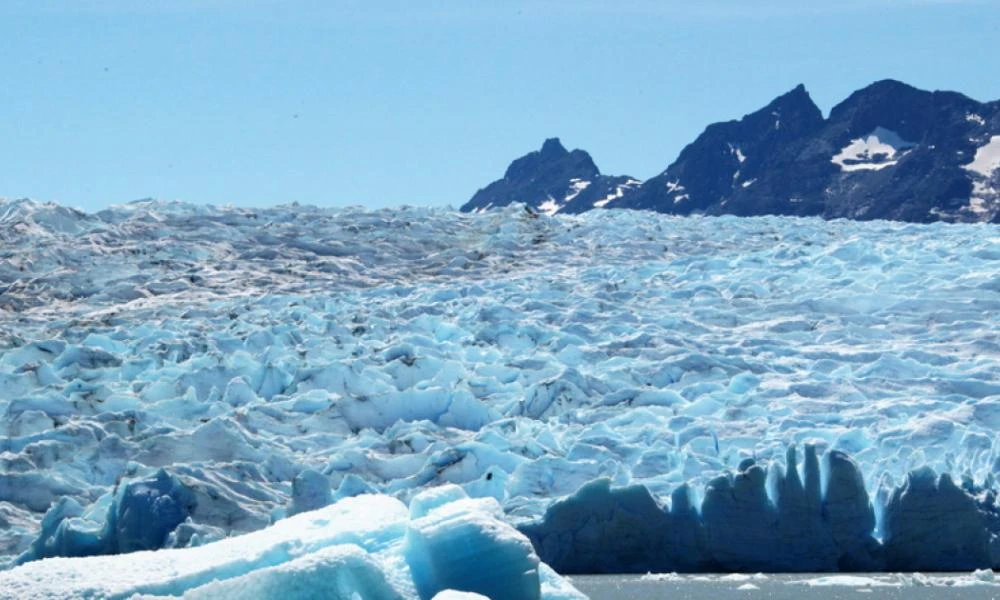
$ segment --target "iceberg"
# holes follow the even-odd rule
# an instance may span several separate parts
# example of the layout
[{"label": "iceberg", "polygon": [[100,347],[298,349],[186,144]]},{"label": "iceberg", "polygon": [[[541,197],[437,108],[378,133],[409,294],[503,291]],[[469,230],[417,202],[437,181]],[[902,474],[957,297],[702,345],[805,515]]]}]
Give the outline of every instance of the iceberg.
[{"label": "iceberg", "polygon": [[428,512],[417,517],[400,501],[384,495],[366,495],[345,499],[331,505],[286,518],[263,530],[194,547],[81,558],[51,558],[31,562],[0,574],[0,598],[55,597],[121,598],[140,597],[314,599],[429,600],[433,598],[462,598],[579,600],[585,597],[539,561],[527,539],[499,517],[501,509],[494,499],[471,499],[452,485],[446,498],[437,493],[439,502],[414,501]]}]

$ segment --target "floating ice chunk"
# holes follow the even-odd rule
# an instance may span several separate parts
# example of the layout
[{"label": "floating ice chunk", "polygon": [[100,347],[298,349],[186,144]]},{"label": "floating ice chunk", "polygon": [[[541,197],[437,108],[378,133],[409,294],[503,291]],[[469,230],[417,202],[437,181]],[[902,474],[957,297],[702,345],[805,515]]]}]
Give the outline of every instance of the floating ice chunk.
[{"label": "floating ice chunk", "polygon": [[400,541],[403,535],[407,512],[405,505],[391,497],[367,496],[359,499],[349,499],[321,510],[302,514],[283,520],[267,529],[193,548],[72,559],[62,558],[31,562],[10,571],[0,572],[0,589],[12,597],[128,597],[134,594],[178,595],[216,580],[225,580],[278,565],[332,546],[348,543],[358,544],[369,552],[379,552]]},{"label": "floating ice chunk", "polygon": [[[389,496],[371,495],[347,499],[321,509],[289,517],[264,530],[195,547],[86,558],[59,558],[32,562],[0,574],[0,598],[43,597],[141,597],[182,596],[186,598],[330,598],[348,600],[358,598],[414,600],[437,597],[460,598],[579,600],[585,597],[538,560],[528,540],[496,516],[501,512],[497,502],[464,498],[452,487],[419,503],[426,508],[437,505],[422,517],[409,521],[407,507]],[[65,505],[65,516],[79,511],[78,506]]]},{"label": "floating ice chunk", "polygon": [[[404,551],[417,589],[422,597],[427,598],[447,589],[476,592],[495,600],[533,600],[541,597],[540,562],[529,541],[514,528],[496,519],[493,514],[500,512],[500,506],[492,499],[465,499],[438,506],[423,516],[413,520],[408,524]],[[420,499],[419,494],[415,499],[420,507],[428,507],[443,499],[439,494],[431,501]],[[453,489],[443,495],[450,496],[459,494]]]},{"label": "floating ice chunk", "polygon": [[891,580],[886,578],[855,575],[836,575],[789,582],[791,584],[800,584],[815,587],[826,587],[839,586],[860,588],[879,587],[902,587],[903,583],[898,580]]}]

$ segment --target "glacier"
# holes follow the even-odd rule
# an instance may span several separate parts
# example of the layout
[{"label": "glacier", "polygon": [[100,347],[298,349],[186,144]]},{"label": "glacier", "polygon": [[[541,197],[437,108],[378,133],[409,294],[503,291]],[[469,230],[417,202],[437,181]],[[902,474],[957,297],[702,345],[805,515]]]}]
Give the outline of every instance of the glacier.
[{"label": "glacier", "polygon": [[[190,550],[301,518],[357,497],[389,496],[411,507],[420,493],[453,483],[468,497],[496,501],[504,519],[531,539],[541,560],[567,572],[663,570],[845,570],[921,568],[967,569],[999,566],[995,471],[1000,467],[1000,382],[1000,233],[995,225],[830,221],[796,218],[679,217],[617,210],[553,217],[516,205],[472,215],[436,208],[320,208],[296,204],[256,209],[142,201],[91,213],[20,199],[0,204],[0,567],[30,568],[37,560],[165,549]],[[339,564],[369,564],[349,553],[329,557]],[[431,551],[436,543],[413,533],[406,541]],[[589,511],[602,516],[587,527],[573,520]]]}]

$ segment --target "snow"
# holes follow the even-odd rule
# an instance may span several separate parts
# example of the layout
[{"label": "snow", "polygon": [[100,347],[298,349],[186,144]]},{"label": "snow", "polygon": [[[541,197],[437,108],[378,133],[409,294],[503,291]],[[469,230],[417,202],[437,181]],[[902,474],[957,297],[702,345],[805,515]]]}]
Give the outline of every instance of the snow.
[{"label": "snow", "polygon": [[689,199],[689,194],[684,193],[686,188],[678,181],[669,181],[665,184],[668,192],[674,194],[673,203],[678,204],[683,201]]},{"label": "snow", "polygon": [[580,193],[591,185],[591,181],[582,180],[574,178],[570,180],[570,191],[564,199],[563,204],[567,204],[577,197]]},{"label": "snow", "polygon": [[612,201],[624,196],[625,192],[641,185],[639,180],[631,179],[622,184],[615,186],[615,191],[607,196],[594,202],[593,205],[596,208],[603,208]]},{"label": "snow", "polygon": [[542,213],[550,216],[555,214],[561,209],[563,205],[559,203],[550,195],[549,195],[546,201],[542,203],[539,207],[539,211]]},{"label": "snow", "polygon": [[551,216],[557,213],[565,206],[576,198],[579,194],[590,186],[592,182],[575,178],[570,180],[570,186],[565,197],[560,202],[550,195],[548,195],[546,200],[538,207],[539,212]]},{"label": "snow", "polygon": [[746,159],[746,157],[738,146],[734,146],[733,144],[729,144],[729,148],[731,153],[735,156],[741,165]]},{"label": "snow", "polygon": [[593,205],[596,208],[603,208],[612,201],[619,198],[623,196],[624,194],[622,187],[617,187],[615,192],[601,199],[594,202]]},{"label": "snow", "polygon": [[741,187],[746,188],[747,188],[754,184],[757,180],[758,179],[754,178],[747,181],[741,183]]},{"label": "snow", "polygon": [[[970,198],[967,210],[973,213],[981,215],[990,213],[986,200],[981,197],[974,196]],[[974,188],[974,193],[979,194],[985,194],[987,190],[983,187]]]},{"label": "snow", "polygon": [[978,148],[972,161],[964,166],[963,168],[984,177],[989,178],[1000,166],[1000,136],[992,136],[988,143]]},{"label": "snow", "polygon": [[[993,225],[930,225],[781,218],[688,218],[615,210],[548,218],[515,205],[473,215],[442,209],[404,208],[373,211],[292,206],[253,210],[144,202],[87,215],[36,203],[0,203],[4,257],[0,264],[0,561],[4,564],[55,554],[95,554],[160,547],[192,552],[225,538],[297,521],[328,502],[385,493],[412,507],[422,491],[454,483],[470,496],[495,500],[508,523],[529,530],[557,503],[604,478],[608,492],[588,487],[591,500],[684,516],[694,538],[709,524],[704,552],[726,547],[725,560],[751,565],[748,548],[781,560],[863,556],[868,543],[926,539],[926,527],[897,521],[912,502],[955,515],[976,547],[963,548],[964,568],[983,567],[982,540],[995,541],[989,496],[1000,451],[1000,360],[996,345],[1000,236]],[[815,447],[826,514],[794,509],[816,500],[805,444]],[[785,477],[789,446],[797,448],[803,492],[780,492]],[[610,517],[590,531],[643,531],[635,522]],[[774,539],[749,526],[748,513],[784,527]],[[910,484],[908,474],[926,465],[935,471],[934,485]],[[834,450],[844,453],[857,467],[824,470]],[[328,560],[365,570],[366,560],[345,552]],[[939,477],[944,473],[973,501],[975,512]],[[988,524],[985,535],[973,526],[978,515]],[[906,560],[938,560],[931,551]],[[873,511],[871,525],[858,480]]]},{"label": "snow", "polygon": [[150,596],[182,596],[187,599],[250,598],[378,598],[395,599],[483,597],[514,600],[537,598],[565,600],[584,598],[551,571],[543,572],[529,542],[498,517],[502,512],[494,499],[470,499],[459,490],[420,517],[411,516],[403,503],[388,496],[368,495],[346,499],[326,507],[285,519],[266,529],[197,547],[84,558],[62,558],[36,561],[0,574],[0,598],[55,597],[61,598]]},{"label": "snow", "polygon": [[837,165],[845,172],[865,170],[880,170],[896,164],[900,158],[916,145],[901,138],[898,133],[879,126],[869,134],[853,140],[832,157],[831,162]]},{"label": "snow", "polygon": [[990,220],[1000,209],[1000,164],[1000,136],[992,136],[989,142],[977,149],[972,161],[962,167],[971,174],[973,190],[968,204],[959,211],[981,219]]},{"label": "snow", "polygon": [[966,121],[974,123],[981,126],[986,124],[985,119],[980,115],[973,113],[966,113]]}]

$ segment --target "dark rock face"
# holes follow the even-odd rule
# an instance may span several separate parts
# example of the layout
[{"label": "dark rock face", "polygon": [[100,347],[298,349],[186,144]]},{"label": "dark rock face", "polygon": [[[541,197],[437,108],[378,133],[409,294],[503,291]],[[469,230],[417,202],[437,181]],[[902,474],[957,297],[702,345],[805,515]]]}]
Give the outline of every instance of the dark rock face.
[{"label": "dark rock face", "polygon": [[638,187],[639,181],[630,177],[614,177],[602,175],[588,153],[582,150],[567,151],[557,137],[546,140],[539,151],[532,152],[516,160],[509,166],[503,178],[478,191],[469,202],[462,206],[461,211],[470,212],[505,206],[513,202],[520,202],[542,212],[577,213],[603,206],[608,202],[625,194],[628,190]]},{"label": "dark rock face", "polygon": [[[816,136],[823,127],[823,117],[802,85],[741,120],[710,125],[701,136],[684,148],[676,161],[661,174],[648,180],[634,194],[610,204],[615,207],[645,209],[677,214],[706,213],[763,214],[810,214],[799,202],[788,202],[789,197],[798,200],[822,187],[817,180],[836,171],[836,166],[810,155],[811,148],[801,142]],[[759,206],[751,208],[750,196],[764,200]],[[791,169],[800,170],[795,178],[786,176]]]},{"label": "dark rock face", "polygon": [[[826,120],[801,85],[740,120],[712,124],[662,173],[640,184],[634,180],[599,175],[589,156],[581,151],[566,152],[557,142],[547,141],[541,152],[534,152],[514,162],[503,179],[478,192],[462,209],[468,211],[520,201],[539,208],[548,201],[546,212],[580,212],[594,208],[632,208],[675,214],[797,215],[830,218],[905,220],[913,222],[952,221],[1000,221],[1000,102],[981,103],[954,92],[927,92],[890,79],[862,88],[834,107]],[[573,197],[573,182],[591,181],[586,189]]]}]

